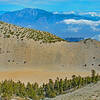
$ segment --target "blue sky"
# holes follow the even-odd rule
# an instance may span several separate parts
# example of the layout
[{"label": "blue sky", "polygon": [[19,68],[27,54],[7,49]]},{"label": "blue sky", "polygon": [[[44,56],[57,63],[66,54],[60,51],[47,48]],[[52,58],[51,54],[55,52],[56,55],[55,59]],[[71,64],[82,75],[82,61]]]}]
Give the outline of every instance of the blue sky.
[{"label": "blue sky", "polygon": [[3,11],[1,10],[6,11],[4,10],[9,11],[16,10],[24,8],[38,8],[50,11],[95,11],[100,10],[100,0],[0,0],[0,11]]}]

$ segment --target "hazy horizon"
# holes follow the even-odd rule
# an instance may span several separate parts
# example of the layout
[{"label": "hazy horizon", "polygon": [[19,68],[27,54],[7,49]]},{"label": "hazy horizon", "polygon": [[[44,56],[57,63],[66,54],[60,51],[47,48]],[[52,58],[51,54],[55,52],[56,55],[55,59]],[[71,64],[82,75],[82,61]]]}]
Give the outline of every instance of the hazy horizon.
[{"label": "hazy horizon", "polygon": [[10,11],[19,10],[25,8],[37,8],[49,11],[59,11],[57,12],[62,11],[95,11],[100,10],[100,5],[99,7],[100,3],[99,0],[22,0],[24,1],[18,0],[13,0],[15,1],[11,0],[0,0],[0,11]]}]

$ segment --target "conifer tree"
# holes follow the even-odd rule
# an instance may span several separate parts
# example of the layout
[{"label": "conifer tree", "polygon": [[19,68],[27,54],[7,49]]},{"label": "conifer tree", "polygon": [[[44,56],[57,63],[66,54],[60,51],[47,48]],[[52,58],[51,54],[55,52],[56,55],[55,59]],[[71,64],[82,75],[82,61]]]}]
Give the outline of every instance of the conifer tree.
[{"label": "conifer tree", "polygon": [[59,84],[59,89],[61,95],[63,92],[63,85],[64,83],[62,79],[60,79]]},{"label": "conifer tree", "polygon": [[95,74],[96,74],[95,70],[91,70],[92,77],[91,75],[92,79],[92,82],[95,82]]}]

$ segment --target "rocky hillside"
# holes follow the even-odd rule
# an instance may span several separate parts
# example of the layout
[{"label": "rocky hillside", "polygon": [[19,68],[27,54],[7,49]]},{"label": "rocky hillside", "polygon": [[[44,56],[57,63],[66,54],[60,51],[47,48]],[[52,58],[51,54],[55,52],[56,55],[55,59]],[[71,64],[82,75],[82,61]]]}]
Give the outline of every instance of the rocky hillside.
[{"label": "rocky hillside", "polygon": [[5,65],[10,66],[15,64],[18,67],[23,65],[24,67],[27,65],[29,69],[31,65],[32,68],[37,68],[46,70],[50,70],[55,71],[53,70],[64,71],[70,70],[72,71],[73,69],[78,70],[89,70],[93,68],[98,69],[100,70],[99,65],[100,67],[100,56],[98,55],[100,52],[100,42],[97,42],[99,41],[89,39],[83,40],[79,42],[67,42],[62,39],[51,34],[47,32],[38,31],[26,28],[24,28],[9,24],[1,22],[0,23],[0,62]]},{"label": "rocky hillside", "polygon": [[6,79],[11,78],[19,80],[28,81],[39,81],[40,83],[44,81],[45,79],[45,82],[49,80],[47,79],[50,78],[54,79],[58,76],[65,77],[66,75],[69,77],[73,75],[74,74],[83,76],[88,75],[88,71],[89,73],[91,69],[95,69],[97,72],[100,71],[100,42],[93,40],[90,39],[82,40],[79,42],[67,42],[47,32],[43,32],[25,28],[23,28],[13,25],[1,22],[0,23],[0,79]]},{"label": "rocky hillside", "polygon": [[3,38],[11,38],[9,37],[13,38],[22,39],[20,40],[27,39],[33,39],[34,41],[38,41],[48,43],[61,41],[65,41],[64,40],[58,37],[47,32],[39,31],[31,29],[19,27],[14,25],[9,24],[2,22],[0,22],[0,36],[3,36]]}]

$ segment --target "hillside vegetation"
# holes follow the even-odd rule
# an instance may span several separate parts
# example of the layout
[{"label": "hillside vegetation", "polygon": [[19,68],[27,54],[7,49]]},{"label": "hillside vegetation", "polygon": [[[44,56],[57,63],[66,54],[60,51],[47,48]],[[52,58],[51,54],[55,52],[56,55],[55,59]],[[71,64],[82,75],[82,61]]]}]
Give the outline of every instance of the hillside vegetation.
[{"label": "hillside vegetation", "polygon": [[[51,79],[55,80],[57,76],[63,79],[67,74],[68,79],[69,78],[74,74],[76,75],[80,75],[83,77],[88,76],[90,72],[90,70],[94,69],[95,70],[98,72],[100,71],[100,42],[98,41],[89,39],[83,40],[79,42],[67,42],[57,37],[58,38],[54,39],[56,36],[49,34],[52,36],[53,36],[54,42],[51,38],[48,34],[50,33],[48,33],[34,30],[33,34],[36,34],[34,35],[30,35],[32,29],[23,28],[13,25],[1,22],[0,25],[0,72],[0,79],[1,81],[7,79],[12,79],[17,81],[20,80],[23,82],[36,82],[39,84],[48,82],[48,79],[53,78]],[[36,36],[40,34],[42,34],[42,37],[46,35],[48,37],[44,37],[43,39],[38,40],[38,38]],[[26,30],[31,30],[29,31],[28,31],[25,33]],[[34,40],[33,37],[36,37]],[[31,36],[32,38],[28,37]],[[47,40],[47,41],[45,40],[46,38]],[[57,42],[60,41],[62,42]]]},{"label": "hillside vegetation", "polygon": [[47,32],[38,31],[26,28],[24,28],[9,24],[2,22],[0,22],[0,66],[4,66],[2,67],[0,67],[0,70],[10,70],[14,69],[15,71],[21,69],[23,70],[23,68],[30,68],[27,70],[36,70],[34,69],[41,71],[41,70],[46,71],[52,71],[59,72],[57,71],[72,72],[82,72],[86,71],[90,72],[91,69],[96,69],[94,70],[99,71],[100,69],[100,55],[97,54],[100,54],[100,42],[97,42],[99,41],[89,39],[83,40],[79,42],[67,42],[60,38]]},{"label": "hillside vegetation", "polygon": [[10,38],[11,37],[23,40],[24,39],[33,39],[35,41],[39,41],[45,43],[52,43],[60,41],[58,42],[63,41],[64,41],[64,40],[54,35],[47,32],[39,31],[40,30],[35,30],[27,28],[24,28],[9,24],[2,22],[0,22],[0,36],[3,36],[5,38]]},{"label": "hillside vegetation", "polygon": [[25,84],[20,81],[16,82],[15,82],[11,80],[8,81],[6,80],[0,83],[0,93],[1,97],[5,100],[9,100],[13,97],[19,96],[17,97],[27,98],[25,99],[29,98],[33,100],[38,100],[42,99],[42,100],[47,97],[49,98],[53,98],[57,96],[58,95],[65,94],[69,91],[73,91],[82,87],[89,84],[93,83],[97,83],[100,79],[100,78],[99,74],[96,74],[95,70],[92,70],[91,76],[83,77],[74,75],[71,77],[73,78],[68,80],[67,77],[63,80],[64,79],[60,79],[57,77],[58,78],[54,81],[54,83],[52,79],[49,79],[49,82],[46,84],[42,83],[44,84],[41,86],[38,85],[38,83],[31,84],[29,81],[25,87]]}]

